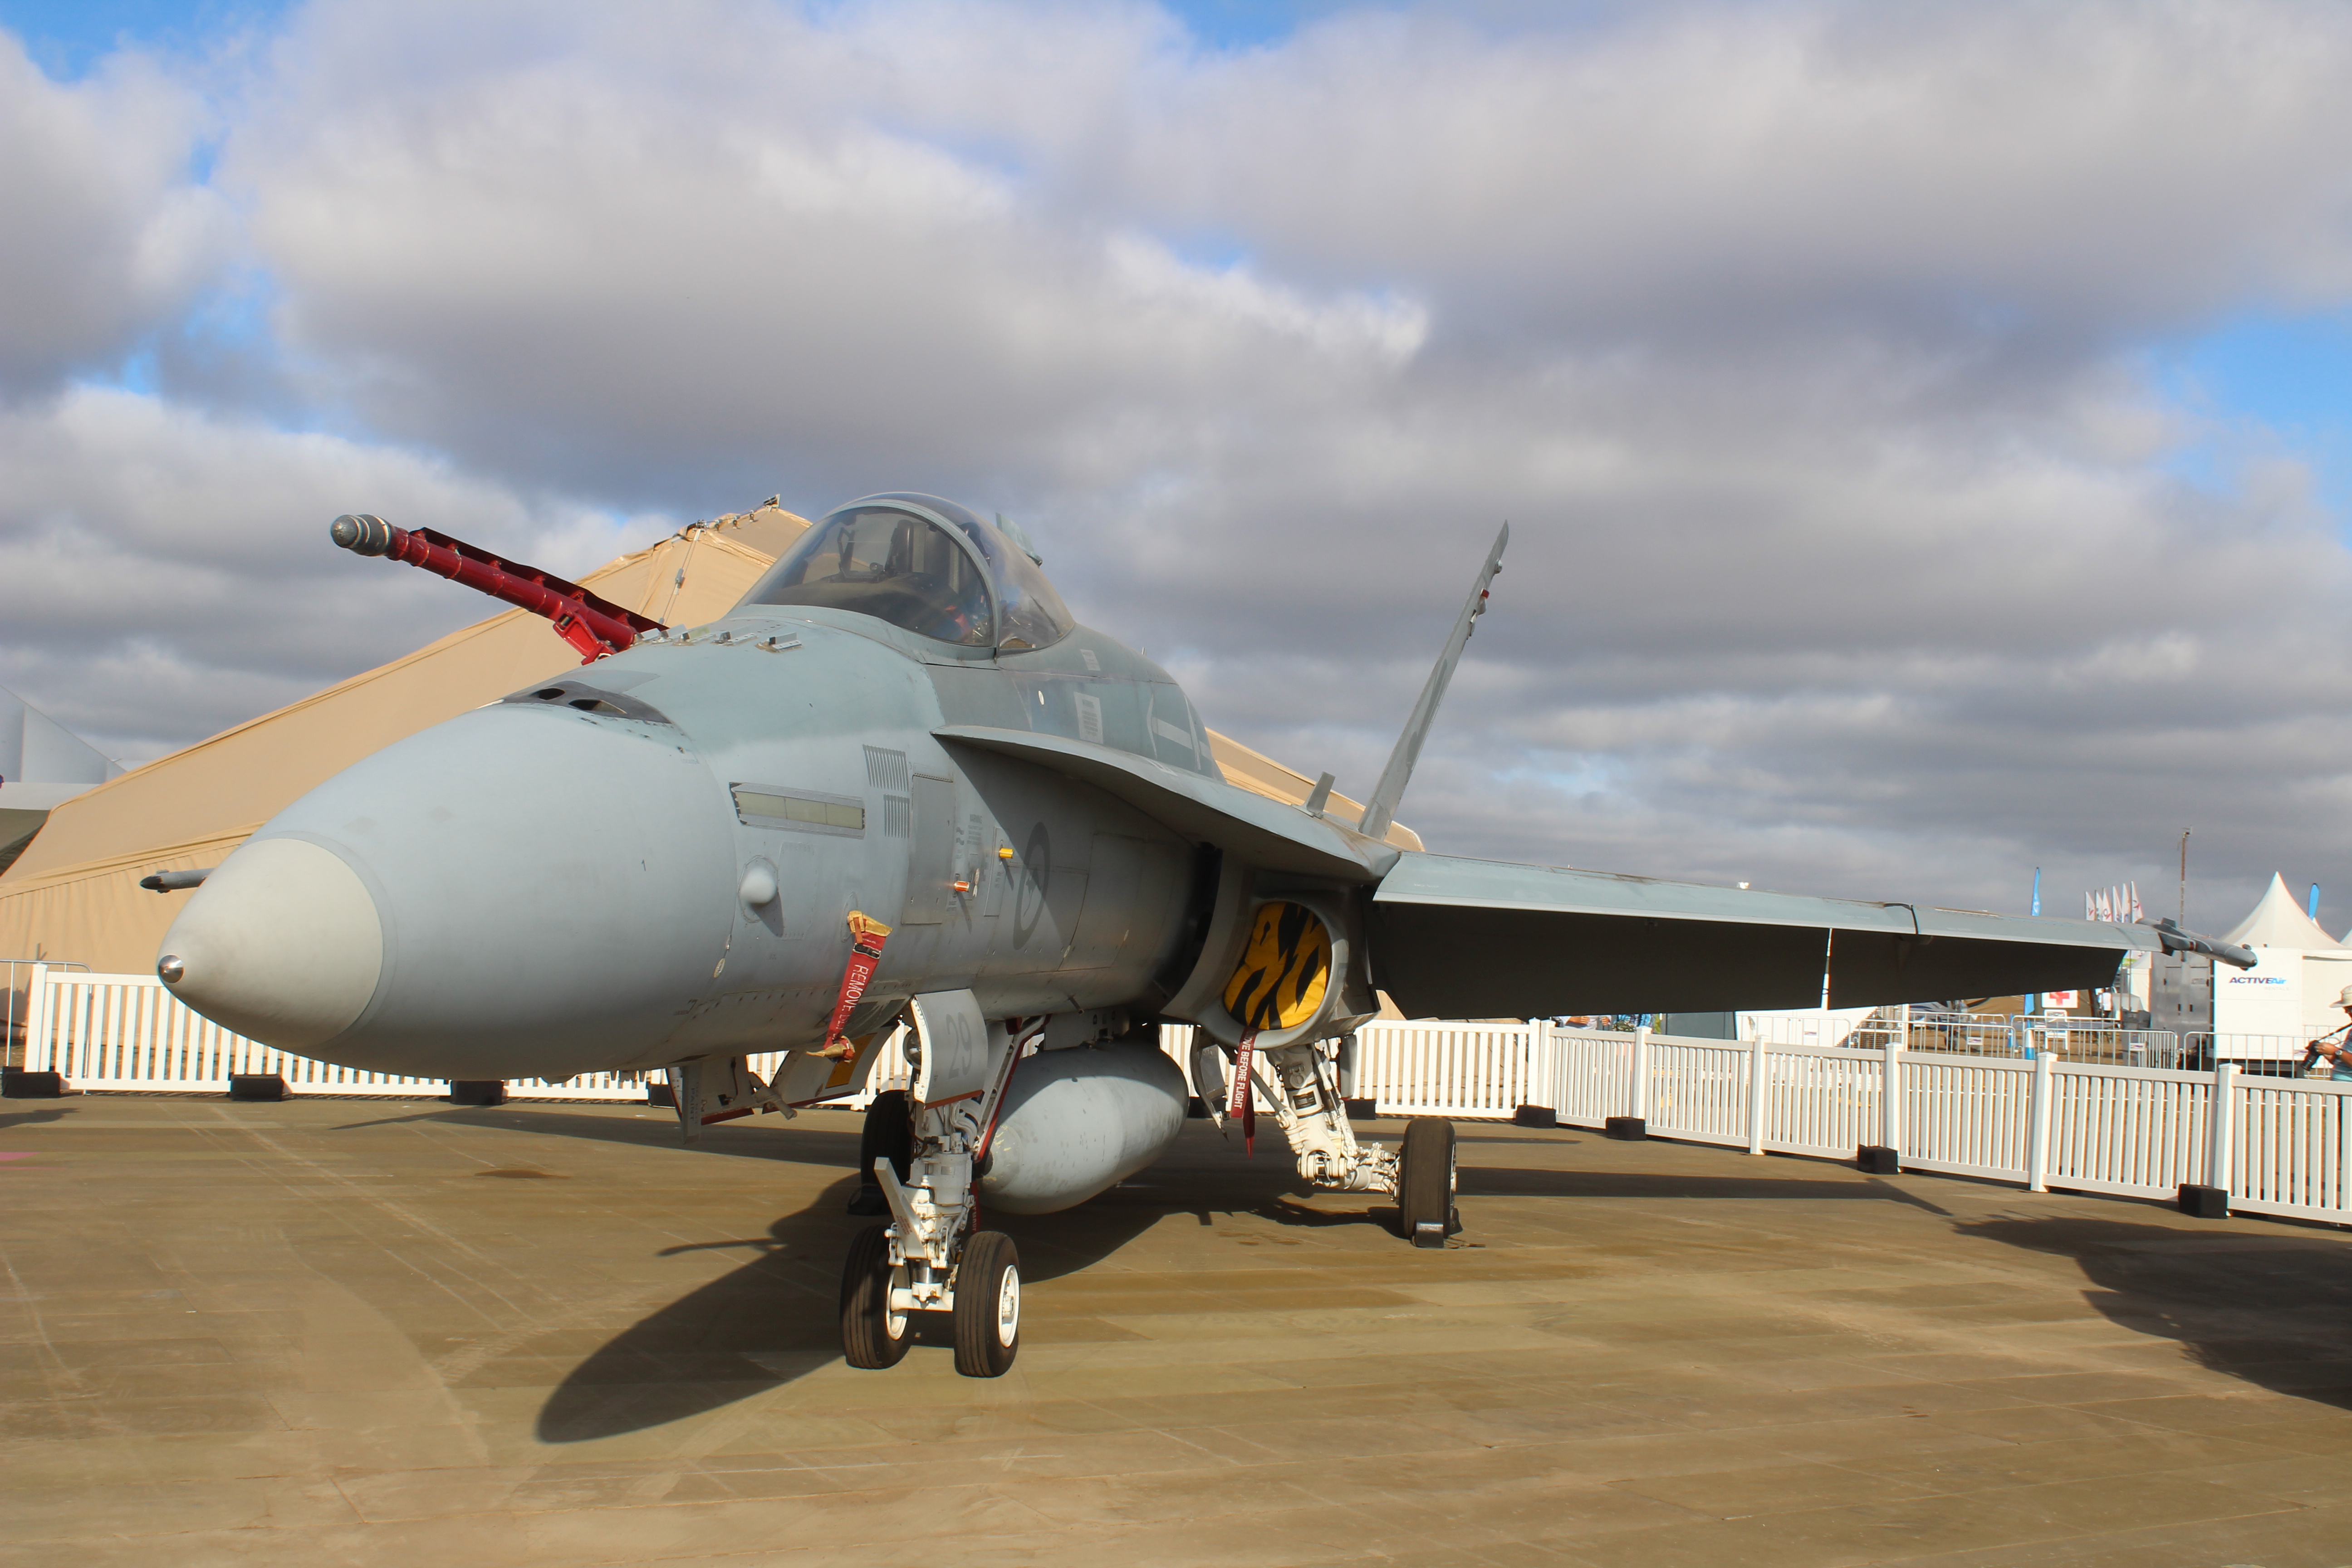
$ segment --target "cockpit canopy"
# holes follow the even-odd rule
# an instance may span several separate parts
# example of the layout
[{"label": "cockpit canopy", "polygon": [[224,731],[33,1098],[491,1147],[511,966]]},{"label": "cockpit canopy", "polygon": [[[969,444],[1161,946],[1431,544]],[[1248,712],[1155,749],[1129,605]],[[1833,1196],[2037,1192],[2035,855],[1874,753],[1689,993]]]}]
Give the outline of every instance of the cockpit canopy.
[{"label": "cockpit canopy", "polygon": [[837,510],[817,523],[754,586],[738,609],[761,605],[820,606],[869,615],[929,638],[957,646],[1015,650],[1046,647],[1067,635],[1075,624],[1060,597],[1028,554],[1005,533],[954,502],[919,494],[893,492],[866,498]]}]

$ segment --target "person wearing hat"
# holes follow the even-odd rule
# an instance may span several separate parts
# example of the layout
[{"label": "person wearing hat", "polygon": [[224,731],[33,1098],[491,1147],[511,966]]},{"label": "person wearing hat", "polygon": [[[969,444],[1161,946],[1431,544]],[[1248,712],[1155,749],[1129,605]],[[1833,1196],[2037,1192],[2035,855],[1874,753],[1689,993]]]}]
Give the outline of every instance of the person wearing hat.
[{"label": "person wearing hat", "polygon": [[[2326,1059],[2331,1063],[2330,1081],[2352,1081],[2352,1043],[2335,1037],[2352,1029],[2352,1021],[2348,1021],[2346,1028],[2329,1036],[2308,1043],[2305,1061],[2305,1068],[2317,1059]],[[2347,985],[2340,994],[2339,1002],[2346,1011],[2348,1020],[2352,1020],[2352,985]]]}]

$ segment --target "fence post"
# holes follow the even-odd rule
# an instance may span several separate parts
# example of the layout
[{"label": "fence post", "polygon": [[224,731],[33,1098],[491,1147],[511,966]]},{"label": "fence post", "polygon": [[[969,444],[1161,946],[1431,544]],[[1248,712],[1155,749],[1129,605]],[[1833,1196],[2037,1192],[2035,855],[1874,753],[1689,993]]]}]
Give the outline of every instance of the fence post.
[{"label": "fence post", "polygon": [[2216,1065],[2210,1113],[2206,1185],[2225,1193],[2229,1191],[2233,1154],[2235,1081],[2239,1070],[2234,1063],[2221,1062]]},{"label": "fence post", "polygon": [[2046,1193],[2049,1170],[2054,1074],[2053,1060],[2045,1054],[2035,1058],[2032,1079],[2029,1121],[2028,1187],[2031,1192]]},{"label": "fence post", "polygon": [[1538,1082],[1531,1087],[1541,1097],[1534,1102],[1558,1113],[1561,1109],[1560,1077],[1558,1061],[1559,1051],[1551,1020],[1546,1017],[1536,1020],[1536,1066],[1539,1075]]},{"label": "fence post", "polygon": [[1649,1116],[1651,1055],[1651,1031],[1647,1026],[1636,1027],[1633,1042],[1633,1066],[1629,1115],[1645,1125]]},{"label": "fence post", "polygon": [[1884,1147],[1899,1154],[1903,1147],[1904,1130],[1901,1056],[1901,1043],[1891,1038],[1883,1049],[1884,1073],[1882,1089],[1882,1142]]},{"label": "fence post", "polygon": [[2352,1095],[2331,1096],[2338,1124],[2337,1158],[2332,1198],[2334,1206],[2352,1211]]},{"label": "fence post", "polygon": [[1625,1114],[1603,1117],[1603,1136],[1622,1140],[1640,1140],[1645,1137],[1648,1113],[1650,1063],[1650,1028],[1638,1026],[1629,1041],[1630,1071]]},{"label": "fence post", "polygon": [[1748,1125],[1748,1152],[1752,1155],[1761,1155],[1764,1152],[1767,1105],[1769,1093],[1769,1066],[1768,1048],[1759,1030],[1758,1037],[1749,1042]]},{"label": "fence post", "polygon": [[37,962],[32,966],[31,988],[28,993],[23,1067],[27,1070],[55,1070],[54,1046],[49,1046],[50,1058],[45,1063],[37,1063],[34,1053],[37,1046],[47,1045],[51,1008],[48,980],[49,969],[46,963]]}]

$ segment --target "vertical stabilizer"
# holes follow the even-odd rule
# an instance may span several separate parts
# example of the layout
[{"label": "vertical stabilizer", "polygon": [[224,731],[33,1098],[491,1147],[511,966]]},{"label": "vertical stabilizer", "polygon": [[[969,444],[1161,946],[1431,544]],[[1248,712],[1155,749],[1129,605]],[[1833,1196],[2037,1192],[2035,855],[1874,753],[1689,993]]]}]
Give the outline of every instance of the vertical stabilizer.
[{"label": "vertical stabilizer", "polygon": [[1443,652],[1431,673],[1419,700],[1365,808],[1360,831],[1376,839],[1382,837],[1391,825],[1426,736],[1477,618],[1484,611],[1491,581],[1498,571],[1510,531],[1507,521],[1501,528]]}]

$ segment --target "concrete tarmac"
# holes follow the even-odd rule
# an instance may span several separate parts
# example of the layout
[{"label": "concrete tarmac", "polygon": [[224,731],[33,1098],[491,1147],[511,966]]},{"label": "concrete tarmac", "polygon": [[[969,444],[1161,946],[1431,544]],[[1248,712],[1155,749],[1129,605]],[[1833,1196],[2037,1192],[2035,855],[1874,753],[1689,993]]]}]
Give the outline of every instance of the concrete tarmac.
[{"label": "concrete tarmac", "polygon": [[0,1103],[0,1564],[1025,1564],[1807,1565],[1898,1563],[1952,1568],[2338,1568],[2352,1562],[2352,1235],[2263,1220],[2192,1221],[2166,1207],[1671,1144],[1463,1124],[1463,1234],[1444,1251],[1407,1248],[1370,1199],[1304,1193],[1271,1126],[1252,1159],[1202,1123],[1144,1176],[1067,1215],[1009,1219],[1029,1282],[1021,1359],[1001,1381],[958,1378],[941,1333],[886,1373],[844,1366],[834,1317],[857,1126],[845,1112],[725,1125],[686,1150],[669,1113],[642,1108],[92,1096]]}]

